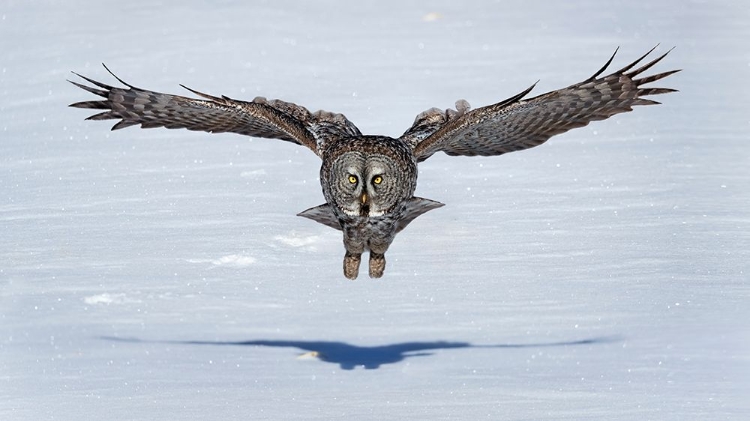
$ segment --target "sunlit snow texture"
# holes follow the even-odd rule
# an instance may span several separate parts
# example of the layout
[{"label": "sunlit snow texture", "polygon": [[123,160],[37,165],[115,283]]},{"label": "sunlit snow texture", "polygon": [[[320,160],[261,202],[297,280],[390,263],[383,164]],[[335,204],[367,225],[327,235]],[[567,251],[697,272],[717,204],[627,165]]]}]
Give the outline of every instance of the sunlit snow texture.
[{"label": "sunlit snow texture", "polygon": [[[0,420],[480,420],[750,420],[750,102],[750,8],[745,1],[592,1],[281,2],[9,1],[0,8]],[[400,135],[423,109],[449,107],[463,97],[476,108],[502,100],[541,80],[532,95],[570,85],[591,75],[620,47],[612,67],[623,66],[658,43],[657,53],[677,48],[650,72],[685,69],[658,84],[681,92],[656,97],[663,105],[646,107],[558,136],[538,148],[491,158],[434,157],[421,164],[417,195],[447,204],[415,221],[393,242],[384,278],[349,281],[342,276],[342,234],[295,214],[324,202],[318,181],[319,159],[304,148],[282,141],[161,129],[108,131],[113,122],[84,122],[89,113],[66,105],[96,98],[66,82],[73,71],[116,85],[100,62],[134,86],[182,94],[179,83],[211,94],[249,100],[259,95],[343,113],[367,134]]]}]

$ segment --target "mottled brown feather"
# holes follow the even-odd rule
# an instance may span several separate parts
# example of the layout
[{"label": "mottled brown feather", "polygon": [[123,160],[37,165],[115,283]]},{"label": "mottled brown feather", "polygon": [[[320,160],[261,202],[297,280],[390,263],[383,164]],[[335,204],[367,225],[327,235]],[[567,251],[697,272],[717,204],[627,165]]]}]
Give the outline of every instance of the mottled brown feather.
[{"label": "mottled brown feather", "polygon": [[411,128],[401,138],[412,144],[417,159],[421,162],[440,150],[449,155],[484,156],[497,155],[530,148],[544,143],[552,136],[586,125],[592,121],[602,120],[619,113],[631,111],[633,106],[658,104],[658,102],[642,98],[642,96],[662,94],[676,91],[668,88],[643,88],[644,84],[659,80],[679,71],[674,70],[638,79],[633,78],[647,70],[664,58],[668,52],[635,70],[631,70],[653,50],[614,73],[598,78],[613,60],[614,54],[602,68],[590,78],[582,82],[526,100],[521,99],[530,89],[496,104],[459,114],[449,109],[443,114],[436,108],[420,114]]},{"label": "mottled brown feather", "polygon": [[111,129],[115,130],[135,125],[145,128],[163,127],[171,129],[182,128],[213,133],[230,132],[256,137],[279,139],[299,144],[307,147],[320,156],[326,143],[344,136],[356,136],[362,134],[344,115],[324,111],[310,112],[302,106],[278,100],[268,100],[259,97],[251,102],[236,100],[225,96],[217,97],[185,88],[205,99],[197,99],[145,90],[129,84],[110,72],[125,88],[113,87],[84,76],[73,73],[102,90],[71,81],[75,86],[107,99],[100,101],[86,101],[74,103],[71,107],[109,110],[87,118],[92,120],[121,119]]}]

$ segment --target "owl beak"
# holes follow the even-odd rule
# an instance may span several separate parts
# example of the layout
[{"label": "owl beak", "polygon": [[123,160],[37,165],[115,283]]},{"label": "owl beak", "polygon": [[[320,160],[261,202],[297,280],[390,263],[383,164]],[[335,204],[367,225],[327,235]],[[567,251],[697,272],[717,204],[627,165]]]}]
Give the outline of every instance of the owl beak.
[{"label": "owl beak", "polygon": [[367,204],[367,202],[368,198],[367,193],[363,193],[361,197],[361,202],[363,205]]}]

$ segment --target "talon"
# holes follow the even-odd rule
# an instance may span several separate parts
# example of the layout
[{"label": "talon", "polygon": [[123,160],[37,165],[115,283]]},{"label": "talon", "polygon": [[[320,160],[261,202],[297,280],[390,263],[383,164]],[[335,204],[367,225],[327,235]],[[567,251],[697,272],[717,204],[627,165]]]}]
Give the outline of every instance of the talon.
[{"label": "talon", "polygon": [[379,278],[383,275],[386,263],[385,259],[384,254],[370,252],[369,265],[369,276],[372,278]]},{"label": "talon", "polygon": [[361,258],[361,254],[351,254],[347,252],[344,259],[343,268],[345,277],[352,280],[356,279],[358,275]]}]

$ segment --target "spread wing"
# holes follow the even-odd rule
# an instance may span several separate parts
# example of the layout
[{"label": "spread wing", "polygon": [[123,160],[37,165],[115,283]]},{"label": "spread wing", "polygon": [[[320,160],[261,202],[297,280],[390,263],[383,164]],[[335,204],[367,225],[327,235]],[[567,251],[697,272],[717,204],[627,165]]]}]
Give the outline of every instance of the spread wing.
[{"label": "spread wing", "polygon": [[111,129],[115,130],[138,124],[143,128],[162,127],[171,129],[180,128],[213,133],[230,132],[256,137],[279,139],[299,144],[307,147],[320,156],[326,142],[343,136],[360,135],[359,129],[343,115],[324,111],[312,113],[304,107],[279,100],[269,100],[259,97],[250,102],[236,100],[225,96],[215,97],[184,87],[203,99],[197,99],[145,90],[125,82],[110,72],[125,88],[114,87],[74,73],[95,87],[71,81],[74,85],[106,99],[103,100],[79,102],[69,105],[73,107],[106,110],[87,119],[90,120],[121,119]]},{"label": "spread wing", "polygon": [[400,138],[410,143],[419,161],[423,161],[438,151],[442,151],[449,155],[482,156],[496,155],[530,148],[546,142],[550,137],[587,124],[592,121],[603,120],[622,112],[632,111],[632,106],[660,104],[643,96],[675,92],[675,89],[643,87],[643,85],[662,79],[680,70],[674,70],[635,79],[641,74],[663,59],[669,51],[635,70],[631,70],[657,47],[654,48],[634,62],[607,76],[599,77],[611,63],[617,51],[599,71],[585,81],[526,100],[522,99],[534,86],[514,96],[496,104],[470,111],[468,104],[464,100],[457,102],[457,110],[442,111],[434,108],[419,114],[412,127]]}]

